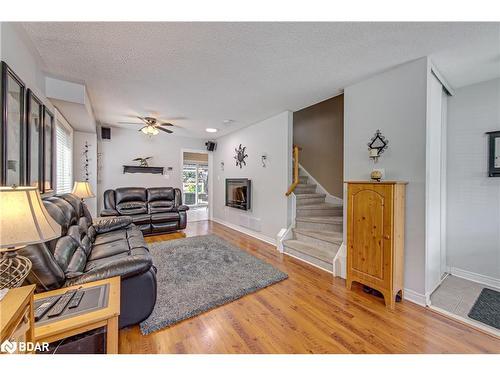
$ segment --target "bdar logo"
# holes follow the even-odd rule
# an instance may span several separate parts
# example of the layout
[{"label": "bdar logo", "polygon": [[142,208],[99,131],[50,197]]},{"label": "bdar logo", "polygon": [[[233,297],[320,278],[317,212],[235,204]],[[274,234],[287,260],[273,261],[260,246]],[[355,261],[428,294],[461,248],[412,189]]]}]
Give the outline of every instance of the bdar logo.
[{"label": "bdar logo", "polygon": [[11,354],[15,352],[17,347],[17,343],[16,342],[12,342],[8,340],[5,340],[0,346],[0,351],[5,353],[9,353]]}]

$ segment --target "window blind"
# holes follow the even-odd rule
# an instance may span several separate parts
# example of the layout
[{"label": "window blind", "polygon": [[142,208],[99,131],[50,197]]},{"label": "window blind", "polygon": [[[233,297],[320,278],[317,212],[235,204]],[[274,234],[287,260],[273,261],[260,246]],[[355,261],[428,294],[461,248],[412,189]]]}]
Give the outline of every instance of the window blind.
[{"label": "window blind", "polygon": [[59,194],[71,192],[73,180],[72,161],[73,145],[72,132],[65,126],[58,121],[56,128],[56,158],[57,156],[56,164],[57,168],[56,172],[56,193]]}]

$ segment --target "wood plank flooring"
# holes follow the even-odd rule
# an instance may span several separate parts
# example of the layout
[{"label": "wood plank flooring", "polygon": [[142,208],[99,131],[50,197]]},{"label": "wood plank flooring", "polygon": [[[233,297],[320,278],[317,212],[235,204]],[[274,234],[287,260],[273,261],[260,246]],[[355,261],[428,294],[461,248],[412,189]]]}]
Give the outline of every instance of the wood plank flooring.
[{"label": "wood plank flooring", "polygon": [[277,251],[273,246],[211,221],[189,223],[184,233],[147,237],[148,242],[162,241],[189,236],[215,234],[286,272],[290,277],[286,280],[168,328],[143,337],[137,325],[120,331],[119,353],[500,353],[500,339],[494,337],[407,301],[396,304],[395,312],[386,309],[381,299],[365,294],[356,283],[351,291],[346,290],[344,280],[335,278],[330,274]]}]

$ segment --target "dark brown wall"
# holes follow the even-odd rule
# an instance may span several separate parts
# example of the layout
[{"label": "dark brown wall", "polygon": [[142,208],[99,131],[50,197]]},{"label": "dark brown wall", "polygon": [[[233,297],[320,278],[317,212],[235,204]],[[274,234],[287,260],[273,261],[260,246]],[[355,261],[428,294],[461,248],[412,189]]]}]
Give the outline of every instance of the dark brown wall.
[{"label": "dark brown wall", "polygon": [[303,109],[294,113],[293,118],[293,143],[303,148],[298,158],[300,163],[331,195],[342,198],[343,194],[343,130],[344,94],[332,98]]}]

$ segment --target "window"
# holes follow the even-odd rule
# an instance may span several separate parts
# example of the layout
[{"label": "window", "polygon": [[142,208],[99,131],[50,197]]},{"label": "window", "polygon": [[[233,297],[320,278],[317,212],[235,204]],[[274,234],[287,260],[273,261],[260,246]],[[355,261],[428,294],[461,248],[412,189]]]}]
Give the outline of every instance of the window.
[{"label": "window", "polygon": [[73,132],[70,126],[64,120],[59,114],[57,117],[56,136],[56,193],[59,194],[71,192],[73,180],[72,160],[73,148]]}]

